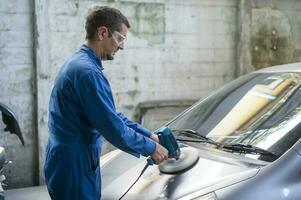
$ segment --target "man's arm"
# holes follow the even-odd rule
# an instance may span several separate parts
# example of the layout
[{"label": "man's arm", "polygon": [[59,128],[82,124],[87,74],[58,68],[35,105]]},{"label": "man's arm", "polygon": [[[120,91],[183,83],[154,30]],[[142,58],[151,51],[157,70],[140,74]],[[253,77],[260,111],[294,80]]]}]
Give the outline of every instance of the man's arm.
[{"label": "man's arm", "polygon": [[159,143],[159,139],[157,135],[153,133],[152,133],[147,129],[141,125],[127,118],[122,112],[118,112],[118,116],[122,119],[127,126],[135,130],[135,131],[140,133],[148,137],[150,137],[150,138],[158,143]]},{"label": "man's arm", "polygon": [[159,144],[147,137],[137,132],[133,129],[127,126],[123,121],[118,115],[115,109],[114,103],[111,97],[111,91],[105,79],[99,74],[95,72],[91,72],[82,77],[78,84],[79,97],[85,113],[89,120],[92,125],[112,144],[118,148],[131,154],[137,157],[141,154],[141,155],[146,156],[152,155],[155,160],[162,161],[167,158],[167,150]]},{"label": "man's arm", "polygon": [[121,112],[118,112],[117,114],[123,121],[127,126],[133,129],[137,132],[142,134],[148,137],[150,137],[152,135],[151,131],[150,131],[141,125],[131,120]]},{"label": "man's arm", "polygon": [[155,141],[155,142],[160,143],[159,140],[158,135],[154,133],[151,133],[151,134],[150,138]]}]

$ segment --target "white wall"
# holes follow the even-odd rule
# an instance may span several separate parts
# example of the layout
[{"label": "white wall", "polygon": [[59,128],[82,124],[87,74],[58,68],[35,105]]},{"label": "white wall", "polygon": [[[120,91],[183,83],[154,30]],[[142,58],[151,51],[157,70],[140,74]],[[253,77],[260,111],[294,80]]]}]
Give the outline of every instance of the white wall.
[{"label": "white wall", "polygon": [[[26,139],[26,146],[22,148],[14,136],[1,135],[1,144],[7,140],[9,156],[16,156],[15,164],[7,169],[13,187],[35,184],[38,174],[43,182],[42,169],[44,157],[44,150],[48,135],[47,129],[48,101],[54,78],[61,65],[84,41],[84,19],[88,9],[93,5],[109,5],[120,9],[129,19],[132,26],[128,38],[125,50],[118,53],[114,61],[104,62],[105,72],[112,86],[117,107],[131,118],[137,104],[143,101],[177,99],[198,99],[224,83],[234,78],[236,66],[237,0],[168,0],[142,0],[99,1],[83,0],[26,0],[10,1],[0,0],[0,13],[1,17],[0,26],[0,73],[1,101],[8,104],[16,112]],[[39,156],[39,171],[34,163]],[[37,127],[38,135],[34,134]],[[35,38],[32,30],[36,31]],[[9,34],[11,37],[2,37]],[[37,87],[37,96],[34,95]]]},{"label": "white wall", "polygon": [[[131,117],[134,111],[135,106],[140,102],[152,100],[181,99],[197,99],[234,77],[235,63],[235,44],[237,2],[233,0],[220,0],[212,1],[208,0],[198,1],[140,1],[136,0],[111,2],[107,1],[86,1],[54,0],[49,2],[48,16],[49,22],[48,39],[49,53],[49,80],[53,80],[57,71],[63,63],[84,41],[84,23],[88,8],[94,5],[106,5],[118,8],[128,17],[132,27],[129,34],[125,49],[119,52],[114,61],[104,62],[105,72],[112,85],[117,107]],[[47,135],[45,131],[46,121],[42,122],[39,129],[42,153]],[[44,114],[47,109],[47,105],[39,105]],[[40,90],[50,92],[50,87],[46,85]],[[39,155],[43,162],[43,153]],[[48,98],[48,94],[40,98]]]},{"label": "white wall", "polygon": [[0,0],[0,88],[0,102],[5,104],[11,108],[15,113],[20,123],[26,144],[23,147],[15,134],[11,134],[3,131],[5,127],[1,119],[0,126],[0,145],[6,147],[7,158],[14,163],[5,167],[5,171],[8,181],[14,186],[32,185],[37,182],[34,169],[37,168],[37,155],[35,154],[37,145],[36,135],[34,127],[35,124],[34,119],[35,118],[34,109],[35,102],[34,97],[34,66],[33,43],[33,1],[29,0],[18,0],[14,1]]}]

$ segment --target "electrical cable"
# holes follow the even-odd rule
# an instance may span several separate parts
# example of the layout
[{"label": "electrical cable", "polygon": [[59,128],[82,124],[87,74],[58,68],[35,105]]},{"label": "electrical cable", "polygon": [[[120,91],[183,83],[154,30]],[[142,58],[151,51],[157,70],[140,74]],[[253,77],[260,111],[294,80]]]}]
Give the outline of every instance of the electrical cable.
[{"label": "electrical cable", "polygon": [[120,200],[127,194],[129,190],[133,187],[143,174],[150,165],[148,162],[144,167],[140,174],[136,180],[134,182],[126,191],[119,199]]}]

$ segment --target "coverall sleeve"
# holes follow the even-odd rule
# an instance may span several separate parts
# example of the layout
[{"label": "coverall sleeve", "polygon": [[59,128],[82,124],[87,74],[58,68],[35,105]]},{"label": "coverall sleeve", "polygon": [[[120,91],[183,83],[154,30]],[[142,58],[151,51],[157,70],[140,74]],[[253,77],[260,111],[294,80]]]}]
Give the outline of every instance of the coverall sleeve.
[{"label": "coverall sleeve", "polygon": [[147,156],[151,155],[155,150],[156,146],[155,142],[149,138],[137,132],[133,129],[127,126],[123,121],[118,115],[115,108],[111,91],[109,84],[104,76],[99,72],[92,71],[82,76],[78,84],[79,99],[88,119],[93,126],[112,144],[116,147],[137,157],[141,156],[139,155]]},{"label": "coverall sleeve", "polygon": [[145,136],[149,137],[151,136],[151,132],[150,131],[139,124],[127,118],[123,113],[119,112],[117,113],[118,115],[123,121],[127,126],[133,129],[137,132],[144,135]]}]

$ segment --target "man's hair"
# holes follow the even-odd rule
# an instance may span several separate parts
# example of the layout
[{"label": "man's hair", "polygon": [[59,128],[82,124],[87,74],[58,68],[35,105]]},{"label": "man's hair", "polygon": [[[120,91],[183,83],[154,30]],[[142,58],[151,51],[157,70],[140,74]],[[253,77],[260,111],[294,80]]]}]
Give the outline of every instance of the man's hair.
[{"label": "man's hair", "polygon": [[[124,24],[130,29],[130,25],[127,18],[117,9],[105,6],[96,6],[92,8],[91,8],[86,18],[85,28],[86,30],[86,39],[91,40],[93,40],[97,31],[98,27],[103,26],[107,27],[111,32],[111,33],[115,31],[120,31],[121,25]],[[110,37],[110,32],[109,35]]]}]

